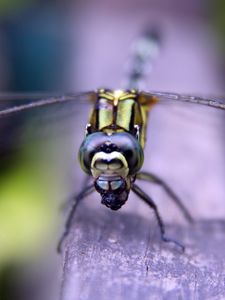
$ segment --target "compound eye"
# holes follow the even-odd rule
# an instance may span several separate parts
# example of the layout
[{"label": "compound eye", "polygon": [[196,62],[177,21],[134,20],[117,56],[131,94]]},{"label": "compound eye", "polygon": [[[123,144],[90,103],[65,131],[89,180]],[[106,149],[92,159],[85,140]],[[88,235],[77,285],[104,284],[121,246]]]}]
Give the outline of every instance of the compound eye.
[{"label": "compound eye", "polygon": [[79,154],[78,154],[81,167],[85,173],[91,174],[91,164],[93,156],[94,156],[99,149],[100,145],[104,143],[106,139],[106,135],[104,133],[98,132],[99,133],[94,133],[87,136],[81,145],[79,150]]},{"label": "compound eye", "polygon": [[125,145],[124,148],[123,150],[122,148],[122,152],[125,157],[129,167],[129,169],[131,173],[135,173],[137,168],[138,170],[140,167],[141,159],[141,153],[140,149],[134,148],[130,148],[129,145]]},{"label": "compound eye", "polygon": [[84,148],[83,161],[84,164],[86,168],[90,169],[91,165],[91,163],[92,159],[96,152],[96,151],[91,148],[89,150],[88,146],[87,148]]},{"label": "compound eye", "polygon": [[118,142],[112,141],[117,145],[119,150],[118,151],[122,153],[124,156],[127,162],[129,169],[129,174],[132,175],[136,174],[137,172],[141,167],[143,163],[144,157],[143,151],[141,146],[136,137],[128,133],[118,133],[113,136],[113,138]]}]

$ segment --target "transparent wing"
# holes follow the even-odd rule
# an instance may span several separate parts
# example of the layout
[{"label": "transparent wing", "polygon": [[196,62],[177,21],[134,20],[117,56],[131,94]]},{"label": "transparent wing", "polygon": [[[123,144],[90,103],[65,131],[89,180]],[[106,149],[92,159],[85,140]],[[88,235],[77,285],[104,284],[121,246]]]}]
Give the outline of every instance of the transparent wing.
[{"label": "transparent wing", "polygon": [[0,94],[0,105],[6,105],[12,101],[15,103],[16,100],[18,103],[17,105],[0,110],[0,117],[3,117],[11,115],[15,113],[35,108],[53,105],[54,104],[63,103],[67,102],[72,101],[76,102],[76,104],[86,104],[94,98],[95,98],[96,93],[92,91],[93,92],[87,92],[75,94],[71,94],[60,96],[51,96],[48,94],[43,95],[37,93],[37,94],[22,94],[4,93]]},{"label": "transparent wing", "polygon": [[[16,100],[21,103],[11,107],[0,110],[0,118],[2,117],[11,115],[15,113],[35,108],[53,105],[53,104],[62,103],[73,101],[77,104],[81,105],[86,104],[96,97],[96,94],[93,90],[88,92],[81,93],[75,94],[71,94],[60,96],[51,96],[48,94],[43,95],[39,94],[22,94],[4,93],[0,94],[0,105],[3,104],[10,103],[11,99],[15,103]],[[151,92],[140,92],[148,97],[154,96],[158,98],[160,103],[169,103],[170,101],[174,101],[182,103],[191,103],[203,105],[219,109],[225,110],[225,98],[221,97],[210,97],[206,98],[192,95],[185,95],[167,92],[158,92],[155,91]]]},{"label": "transparent wing", "polygon": [[221,97],[210,97],[206,98],[193,95],[186,95],[173,93],[167,92],[160,92],[155,91],[151,92],[143,92],[144,95],[149,97],[156,96],[159,100],[159,102],[166,103],[166,102],[175,101],[182,103],[191,103],[203,105],[219,109],[225,110],[225,98]]}]

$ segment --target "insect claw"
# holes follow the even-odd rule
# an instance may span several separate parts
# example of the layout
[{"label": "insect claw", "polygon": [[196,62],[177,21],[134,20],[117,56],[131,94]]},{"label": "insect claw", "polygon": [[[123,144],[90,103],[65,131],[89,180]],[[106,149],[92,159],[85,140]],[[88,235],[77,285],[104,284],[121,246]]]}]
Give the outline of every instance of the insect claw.
[{"label": "insect claw", "polygon": [[177,241],[173,239],[163,236],[161,236],[161,238],[163,242],[172,243],[180,249],[183,254],[185,252],[185,248],[184,245],[183,245]]}]

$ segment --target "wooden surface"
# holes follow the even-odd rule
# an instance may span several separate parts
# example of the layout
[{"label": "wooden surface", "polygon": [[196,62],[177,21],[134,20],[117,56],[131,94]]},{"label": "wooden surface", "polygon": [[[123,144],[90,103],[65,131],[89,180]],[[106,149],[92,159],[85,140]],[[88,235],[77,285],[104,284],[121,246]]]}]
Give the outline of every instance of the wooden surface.
[{"label": "wooden surface", "polygon": [[87,205],[81,205],[65,248],[64,256],[62,292],[61,299],[65,300],[86,299],[136,299],[224,299],[225,287],[225,256],[224,252],[225,236],[225,221],[198,221],[192,228],[174,224],[167,227],[168,236],[175,237],[187,247],[185,253],[180,253],[170,245],[160,242],[159,233],[155,221],[150,217],[149,219],[138,216],[134,213],[115,213],[91,208]]}]

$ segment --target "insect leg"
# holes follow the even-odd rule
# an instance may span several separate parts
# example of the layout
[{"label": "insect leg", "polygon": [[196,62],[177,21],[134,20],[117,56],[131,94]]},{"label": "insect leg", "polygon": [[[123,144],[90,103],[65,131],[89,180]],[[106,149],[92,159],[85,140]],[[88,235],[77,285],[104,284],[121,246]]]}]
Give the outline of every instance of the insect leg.
[{"label": "insect leg", "polygon": [[72,223],[73,217],[75,213],[77,207],[81,200],[88,196],[90,194],[95,190],[93,184],[90,184],[90,185],[82,189],[82,190],[80,193],[73,197],[73,203],[69,214],[67,218],[64,231],[60,239],[58,244],[57,251],[59,253],[61,253],[62,247],[63,242],[67,236],[70,230]]},{"label": "insect leg", "polygon": [[189,223],[193,223],[194,222],[193,218],[188,210],[184,205],[181,200],[175,193],[167,184],[167,183],[155,175],[151,173],[145,172],[142,172],[138,173],[136,178],[142,180],[154,183],[160,185],[164,190],[171,198],[177,206],[181,211],[186,219]]},{"label": "insect leg", "polygon": [[165,242],[167,242],[175,244],[177,246],[184,252],[185,248],[184,246],[175,240],[172,239],[165,236],[165,226],[159,213],[156,205],[152,199],[141,189],[135,184],[133,184],[132,188],[131,188],[133,192],[141,198],[154,212],[159,226],[161,237],[161,239]]},{"label": "insect leg", "polygon": [[[60,207],[60,211],[65,212],[69,210],[72,206],[74,202],[74,200],[76,196],[75,194],[75,197],[73,192],[69,197],[67,197],[66,201],[61,204]],[[82,184],[81,185],[81,192],[83,189],[84,191],[86,187],[89,183],[92,178],[91,176],[87,175],[86,175],[83,180]]]}]

